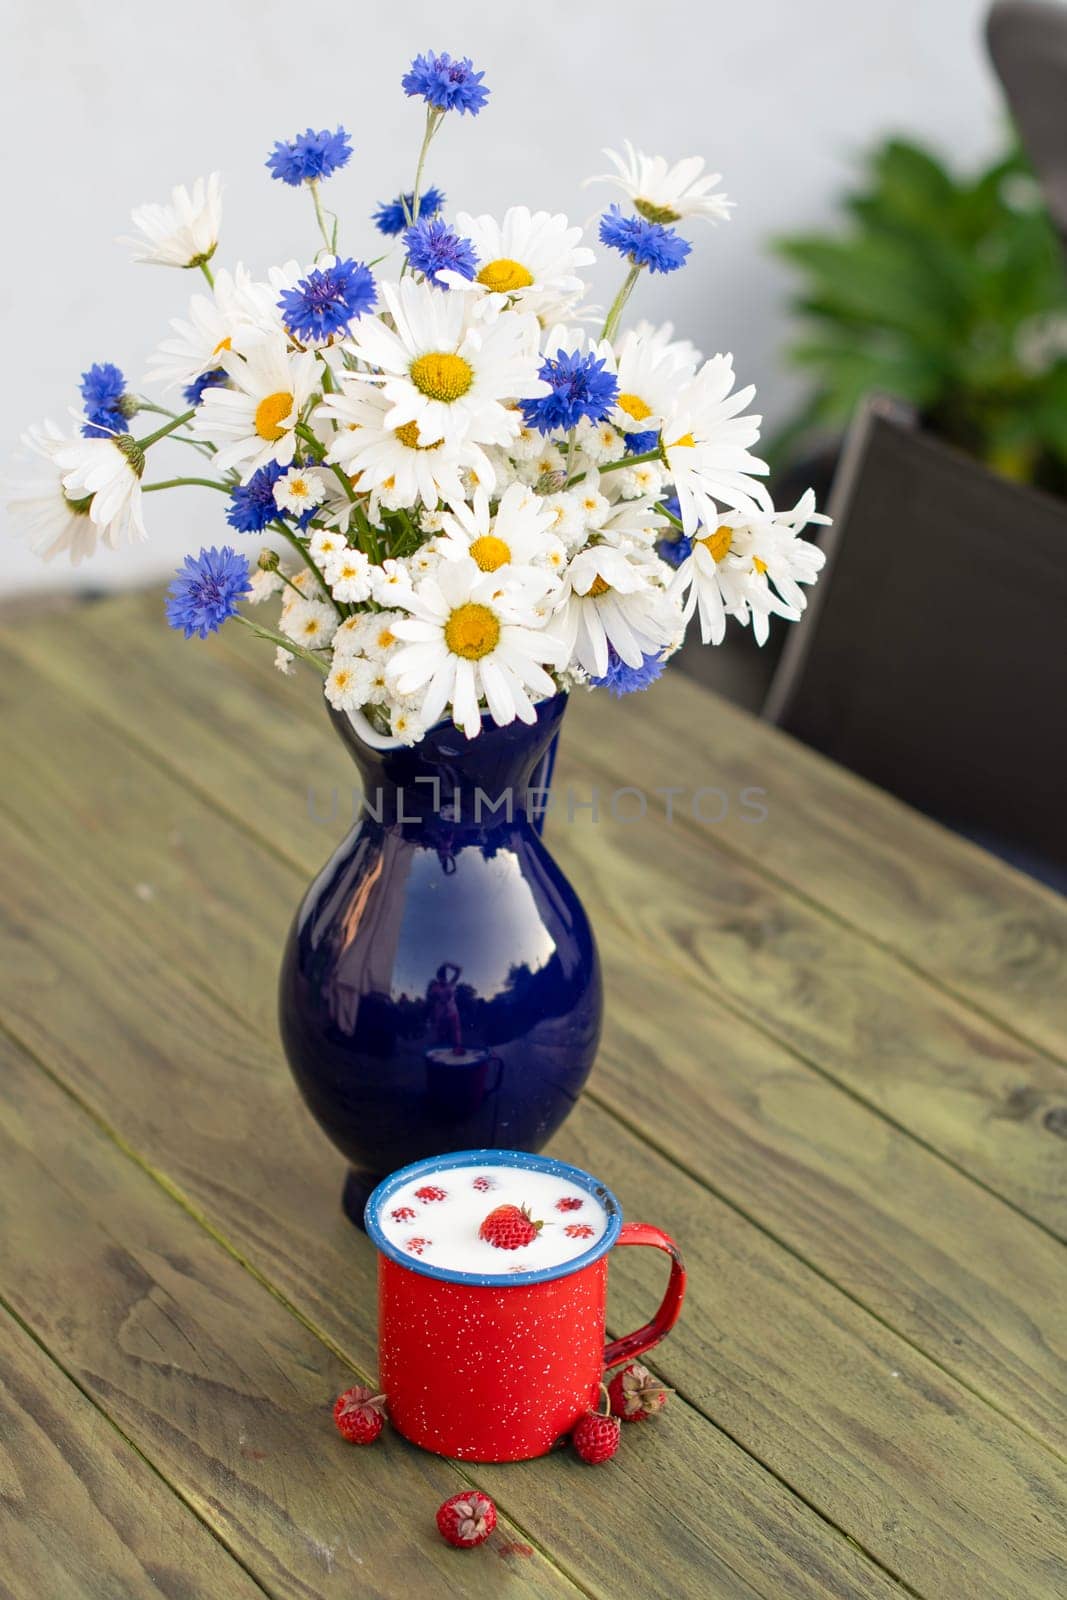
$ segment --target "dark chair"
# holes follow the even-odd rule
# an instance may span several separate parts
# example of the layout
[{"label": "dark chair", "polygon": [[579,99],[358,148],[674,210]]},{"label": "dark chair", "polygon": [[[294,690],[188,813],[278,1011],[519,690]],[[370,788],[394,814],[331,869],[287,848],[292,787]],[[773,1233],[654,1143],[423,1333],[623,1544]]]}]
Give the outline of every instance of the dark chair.
[{"label": "dark chair", "polygon": [[997,0],[988,16],[986,32],[990,56],[1004,88],[1020,136],[1040,180],[1050,214],[1067,248],[1067,6],[1045,0]]},{"label": "dark chair", "polygon": [[1067,749],[1064,738],[1067,678],[1067,504],[1037,491],[1011,483],[918,429],[903,408],[878,399],[868,402],[852,427],[831,496],[826,567],[803,620],[792,627],[763,715],[823,753],[1060,888],[1067,884]]}]

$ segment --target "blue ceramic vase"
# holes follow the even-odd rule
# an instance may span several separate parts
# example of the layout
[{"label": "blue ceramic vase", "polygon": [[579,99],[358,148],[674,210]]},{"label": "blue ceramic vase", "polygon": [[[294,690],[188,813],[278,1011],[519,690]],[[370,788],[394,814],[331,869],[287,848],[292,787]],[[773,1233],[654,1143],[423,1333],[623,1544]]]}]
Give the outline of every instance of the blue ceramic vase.
[{"label": "blue ceramic vase", "polygon": [[536,723],[497,727],[488,717],[473,741],[449,723],[438,724],[416,747],[372,748],[346,715],[330,710],[331,720],[358,767],[363,791],[357,823],[311,886],[289,932],[280,978],[280,1028],[291,1070],[315,1119],[351,1164],[342,1202],[351,1220],[361,1223],[365,1199],[384,1175],[419,1158],[473,1147],[539,1150],[572,1109],[594,1061],[601,1027],[602,983],[595,941],[581,901],[541,841],[544,799],[567,697],[561,694],[538,705]]}]

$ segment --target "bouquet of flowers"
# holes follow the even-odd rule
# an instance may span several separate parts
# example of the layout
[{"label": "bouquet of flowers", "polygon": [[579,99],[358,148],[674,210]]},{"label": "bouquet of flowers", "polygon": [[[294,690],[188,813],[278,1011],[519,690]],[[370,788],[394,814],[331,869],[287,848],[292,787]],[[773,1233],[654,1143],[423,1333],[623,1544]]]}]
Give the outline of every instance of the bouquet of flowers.
[{"label": "bouquet of flowers", "polygon": [[[9,487],[9,504],[45,558],[65,551],[76,564],[98,545],[145,538],[144,495],[201,483],[222,493],[230,529],[269,541],[252,561],[230,544],[189,555],[167,594],[170,625],[203,639],[232,617],[275,645],[277,666],[289,673],[298,658],[323,675],[326,698],[376,742],[415,742],[446,713],[473,739],[484,722],[533,721],[537,701],[582,684],[627,693],[653,683],[696,614],[704,643],[721,643],[729,616],[765,641],[770,615],[798,619],[824,556],[800,531],[819,517],[810,492],[790,511],[775,511],[763,482],[752,387],[737,389],[730,355],[705,360],[667,324],[619,327],[638,277],[681,270],[692,248],[675,226],[689,219],[727,220],[730,204],[696,156],[672,165],[626,147],[604,179],[624,194],[599,217],[599,244],[620,257],[625,278],[605,317],[585,306],[582,273],[595,256],[567,217],[512,206],[501,219],[460,213],[447,222],[444,195],[423,181],[428,152],[449,113],[479,115],[490,93],[470,61],[430,52],[413,60],[401,87],[425,103],[425,126],[411,190],[380,206],[373,220],[390,245],[370,263],[343,254],[338,219],[323,207],[322,186],[353,154],[347,131],[311,131],[275,146],[266,163],[275,180],[309,192],[323,243],[309,265],[293,260],[257,280],[244,266],[215,270],[222,197],[218,174],[133,211],[135,260],[202,272],[206,284],[158,348],[146,376],[184,399],[170,408],[132,392],[113,363],[94,364],[81,378],[80,432],[71,437],[47,422],[26,434],[36,471]],[[199,455],[194,476],[151,478],[146,459],[166,439]],[[277,603],[272,626],[238,607]],[[160,425],[136,437],[130,423],[145,413]]]}]

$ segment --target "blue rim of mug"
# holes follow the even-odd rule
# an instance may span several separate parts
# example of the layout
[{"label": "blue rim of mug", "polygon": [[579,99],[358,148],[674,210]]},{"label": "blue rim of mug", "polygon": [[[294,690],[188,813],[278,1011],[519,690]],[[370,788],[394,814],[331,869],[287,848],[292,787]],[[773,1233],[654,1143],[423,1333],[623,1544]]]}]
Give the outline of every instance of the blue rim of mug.
[{"label": "blue rim of mug", "polygon": [[[616,1243],[622,1224],[622,1213],[616,1196],[587,1171],[556,1159],[527,1152],[493,1149],[473,1149],[427,1158],[394,1171],[373,1190],[365,1205],[364,1223],[367,1234],[381,1253],[404,1268],[433,1279],[476,1287],[516,1287],[550,1281],[573,1275],[605,1255]],[[473,1168],[481,1165],[510,1166],[544,1173],[567,1180],[588,1192],[608,1214],[604,1233],[588,1250],[560,1264],[518,1273],[487,1274],[463,1272],[436,1266],[401,1250],[385,1237],[378,1220],[381,1210],[396,1191],[422,1175],[436,1175],[459,1168]]]}]

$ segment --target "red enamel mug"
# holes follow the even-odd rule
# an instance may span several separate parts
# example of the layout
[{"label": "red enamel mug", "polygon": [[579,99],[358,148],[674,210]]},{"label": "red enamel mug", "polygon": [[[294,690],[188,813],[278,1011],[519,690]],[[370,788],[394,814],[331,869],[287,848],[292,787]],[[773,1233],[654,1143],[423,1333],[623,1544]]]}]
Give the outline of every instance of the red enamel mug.
[{"label": "red enamel mug", "polygon": [[[672,1329],[681,1311],[686,1273],[677,1245],[661,1230],[646,1223],[624,1223],[616,1197],[593,1176],[569,1164],[523,1152],[475,1149],[432,1158],[402,1168],[381,1183],[367,1199],[365,1230],[378,1248],[379,1380],[393,1425],[412,1442],[437,1454],[484,1463],[529,1459],[546,1453],[598,1400],[604,1370],[649,1351]],[[520,1168],[559,1179],[572,1190],[585,1190],[607,1218],[604,1230],[587,1250],[556,1265],[523,1271],[501,1251],[501,1271],[491,1273],[457,1271],[436,1265],[385,1236],[381,1219],[402,1208],[390,1203],[417,1178],[432,1179],[439,1193],[472,1185],[482,1167]],[[604,1343],[608,1260],[614,1246],[650,1245],[670,1257],[670,1275],[663,1301],[651,1321],[628,1336]],[[427,1203],[411,1226],[421,1235],[432,1234],[434,1210]]]}]

